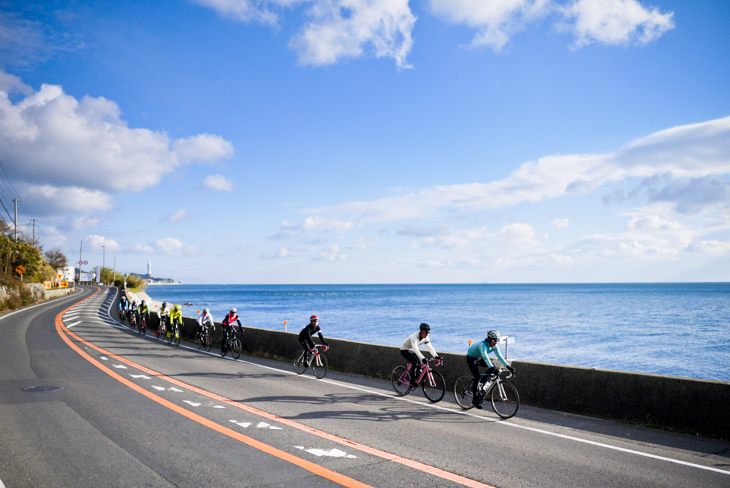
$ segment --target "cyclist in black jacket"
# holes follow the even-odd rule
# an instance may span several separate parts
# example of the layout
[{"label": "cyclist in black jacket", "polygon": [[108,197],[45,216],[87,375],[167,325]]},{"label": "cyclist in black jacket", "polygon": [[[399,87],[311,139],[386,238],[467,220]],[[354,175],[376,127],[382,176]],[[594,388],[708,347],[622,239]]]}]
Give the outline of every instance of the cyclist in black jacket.
[{"label": "cyclist in black jacket", "polygon": [[312,335],[316,332],[318,333],[320,341],[328,348],[328,343],[325,341],[318,323],[318,316],[313,314],[310,318],[310,324],[309,324],[303,328],[299,335],[299,342],[307,353],[307,363],[311,360],[311,356],[315,349],[315,344],[312,339]]}]

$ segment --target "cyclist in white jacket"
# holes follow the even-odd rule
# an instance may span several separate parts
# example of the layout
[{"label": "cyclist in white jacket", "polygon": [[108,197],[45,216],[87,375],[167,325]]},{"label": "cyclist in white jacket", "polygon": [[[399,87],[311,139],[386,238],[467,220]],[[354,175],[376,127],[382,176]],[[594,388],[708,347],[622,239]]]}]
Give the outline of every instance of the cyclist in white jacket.
[{"label": "cyclist in white jacket", "polygon": [[202,312],[198,316],[197,320],[198,328],[198,332],[202,334],[204,331],[204,327],[209,326],[214,331],[214,322],[211,314],[210,313],[208,308],[204,308]]},{"label": "cyclist in white jacket", "polygon": [[411,335],[405,340],[400,349],[401,354],[411,365],[411,381],[415,384],[418,376],[420,363],[426,364],[427,360],[419,350],[419,346],[425,344],[432,357],[440,359],[432,345],[428,336],[430,332],[430,325],[421,322],[419,331]]}]

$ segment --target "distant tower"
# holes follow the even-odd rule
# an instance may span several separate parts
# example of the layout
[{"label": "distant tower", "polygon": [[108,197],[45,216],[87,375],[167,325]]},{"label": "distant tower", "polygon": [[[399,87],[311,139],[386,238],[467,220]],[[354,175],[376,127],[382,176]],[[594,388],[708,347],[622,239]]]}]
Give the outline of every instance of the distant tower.
[{"label": "distant tower", "polygon": [[150,277],[151,275],[151,261],[148,261],[147,273]]}]

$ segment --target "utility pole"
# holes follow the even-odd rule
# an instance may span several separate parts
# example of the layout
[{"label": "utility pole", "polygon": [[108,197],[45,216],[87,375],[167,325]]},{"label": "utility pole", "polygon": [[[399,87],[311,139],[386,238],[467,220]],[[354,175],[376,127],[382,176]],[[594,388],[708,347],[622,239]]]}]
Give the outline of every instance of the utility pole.
[{"label": "utility pole", "polygon": [[83,242],[81,239],[80,251],[79,266],[79,280],[78,280],[80,283],[81,274],[82,270],[81,267],[83,262],[82,260]]},{"label": "utility pole", "polygon": [[115,286],[116,276],[116,255],[114,258],[114,266],[113,277],[112,286]]},{"label": "utility pole", "polygon": [[15,213],[14,226],[15,226],[14,237],[15,242],[17,242],[17,209],[18,201],[22,201],[24,200],[15,199],[13,200],[14,204],[14,209]]},{"label": "utility pole", "polygon": [[32,243],[34,247],[36,242],[35,235],[35,231],[37,220],[38,219],[31,219],[31,221],[33,228],[33,238]]},{"label": "utility pole", "polygon": [[102,275],[104,270],[105,264],[105,246],[102,246],[103,252],[103,256],[102,267],[99,273],[100,277],[100,282],[103,282]]}]

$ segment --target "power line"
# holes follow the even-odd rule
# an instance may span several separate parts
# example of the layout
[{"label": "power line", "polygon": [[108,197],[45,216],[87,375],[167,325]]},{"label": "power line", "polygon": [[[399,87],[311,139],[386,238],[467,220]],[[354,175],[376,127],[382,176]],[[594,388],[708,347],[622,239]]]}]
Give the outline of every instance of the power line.
[{"label": "power line", "polygon": [[9,185],[13,195],[17,199],[21,202],[21,210],[25,212],[27,217],[30,218],[31,216],[29,211],[27,207],[24,202],[24,199],[21,199],[19,194],[13,185],[11,180],[9,178],[3,164],[0,159],[0,169],[2,169],[2,173],[5,179]]}]

